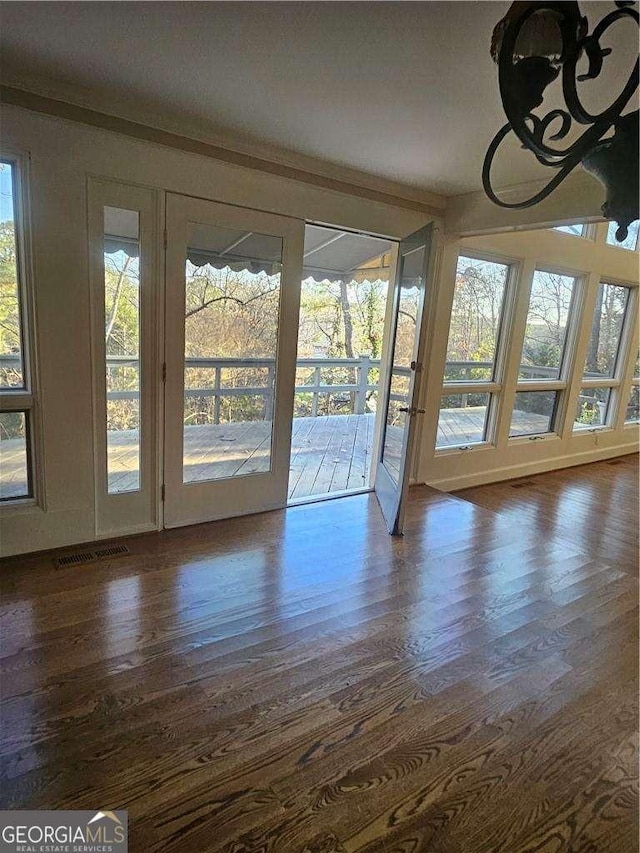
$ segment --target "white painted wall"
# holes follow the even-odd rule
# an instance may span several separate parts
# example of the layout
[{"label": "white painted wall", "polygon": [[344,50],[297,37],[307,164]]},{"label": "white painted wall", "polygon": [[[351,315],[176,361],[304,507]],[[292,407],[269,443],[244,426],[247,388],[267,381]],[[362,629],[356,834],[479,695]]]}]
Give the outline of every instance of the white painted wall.
[{"label": "white painted wall", "polygon": [[435,449],[437,426],[457,259],[459,254],[477,254],[516,264],[519,323],[523,332],[528,302],[528,292],[535,267],[552,268],[582,276],[585,283],[585,304],[577,350],[582,349],[582,359],[577,358],[569,388],[568,413],[575,411],[592,315],[594,292],[601,280],[635,286],[630,331],[627,337],[627,359],[619,396],[626,401],[631,387],[632,370],[638,348],[638,298],[639,254],[606,244],[607,224],[592,225],[593,239],[581,238],[550,230],[529,230],[456,239],[445,238],[440,243],[439,275],[433,321],[433,331],[422,390],[425,410],[415,480],[448,490],[507,479],[638,451],[638,425],[625,425],[621,408],[613,427],[573,433],[571,427],[572,418],[568,418],[561,435],[550,435],[533,442],[526,438],[508,439],[510,405],[515,389],[520,348],[505,372],[503,394],[505,412],[499,422],[495,444],[473,446],[468,450]]},{"label": "white painted wall", "polygon": [[147,187],[157,193],[159,207],[165,190],[263,210],[399,239],[427,222],[425,214],[320,188],[283,178],[9,106],[2,109],[2,153],[26,154],[30,161],[31,227],[36,315],[35,339],[39,365],[39,415],[36,422],[43,451],[39,460],[43,473],[43,494],[38,506],[4,506],[0,511],[0,554],[7,555],[94,540],[98,534],[94,497],[90,295],[89,278],[87,191],[90,176]]},{"label": "white painted wall", "polygon": [[[597,179],[578,166],[546,199],[532,207],[520,209],[510,209],[499,206],[492,202],[483,191],[462,194],[446,200],[445,231],[449,239],[466,236],[527,229],[544,225],[564,224],[579,221],[599,221],[602,216],[601,208],[605,198],[605,186]],[[544,188],[549,179],[542,182],[532,182],[500,190],[497,195],[505,202],[515,203],[531,197]],[[555,172],[550,171],[550,177],[555,177]]]}]

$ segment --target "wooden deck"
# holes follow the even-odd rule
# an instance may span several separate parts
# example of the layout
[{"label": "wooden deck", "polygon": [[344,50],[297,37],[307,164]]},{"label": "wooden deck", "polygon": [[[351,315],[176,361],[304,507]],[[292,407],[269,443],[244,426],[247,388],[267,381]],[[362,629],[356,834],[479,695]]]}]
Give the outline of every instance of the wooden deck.
[{"label": "wooden deck", "polygon": [[[294,418],[288,497],[294,499],[365,488],[369,485],[375,415],[374,414]],[[186,426],[185,431],[185,482],[193,482],[239,476],[268,470],[271,434],[269,421],[247,423]],[[108,442],[110,490],[116,492],[138,489],[138,434],[135,429],[109,432]],[[441,410],[438,428],[438,447],[482,441],[484,425],[484,408],[474,408]],[[20,451],[20,439],[12,439],[1,442],[0,497],[20,496],[26,491],[24,456]],[[513,418],[520,431],[533,433],[546,430],[547,419],[543,416],[517,411]],[[399,446],[401,432],[391,436]]]},{"label": "wooden deck", "polygon": [[[296,418],[293,424],[289,488],[289,499],[368,487],[375,416],[369,414]],[[185,482],[193,482],[247,475],[267,471],[270,461],[271,430],[269,421],[248,423],[186,426],[185,431]],[[112,490],[125,491],[136,486],[138,455],[137,433],[133,431],[117,431],[109,436],[110,482]]]}]

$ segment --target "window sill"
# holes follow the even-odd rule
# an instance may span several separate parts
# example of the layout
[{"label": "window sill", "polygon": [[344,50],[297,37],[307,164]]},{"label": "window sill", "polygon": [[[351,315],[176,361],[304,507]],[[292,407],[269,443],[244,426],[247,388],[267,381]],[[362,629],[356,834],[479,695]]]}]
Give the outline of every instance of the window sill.
[{"label": "window sill", "polygon": [[35,498],[20,498],[22,499],[8,500],[0,502],[0,515],[8,514],[7,515],[23,512],[43,512],[43,510]]},{"label": "window sill", "polygon": [[509,436],[508,441],[509,445],[523,445],[535,442],[547,442],[561,439],[561,436],[554,432],[549,433],[515,436]]},{"label": "window sill", "polygon": [[470,444],[464,444],[445,446],[435,448],[435,453],[437,457],[441,457],[455,455],[461,453],[465,453],[486,450],[495,450],[495,445],[487,441]]}]

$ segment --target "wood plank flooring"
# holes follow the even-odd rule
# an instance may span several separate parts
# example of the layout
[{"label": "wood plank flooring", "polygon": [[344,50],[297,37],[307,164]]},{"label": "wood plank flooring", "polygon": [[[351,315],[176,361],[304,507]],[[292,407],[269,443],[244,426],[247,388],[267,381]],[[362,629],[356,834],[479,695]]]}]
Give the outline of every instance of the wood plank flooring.
[{"label": "wood plank flooring", "polygon": [[[536,487],[512,490],[518,513],[506,498],[496,510],[424,487],[412,489],[404,538],[389,537],[373,496],[367,495],[129,539],[130,555],[54,570],[51,553],[7,560],[2,565],[2,808],[128,808],[132,853],[534,853],[633,853],[638,850],[637,709],[637,544],[637,459],[626,459],[529,479]],[[566,535],[577,506],[606,540],[599,550]],[[483,500],[501,492],[507,484],[485,489]]]},{"label": "wood plank flooring", "polygon": [[625,507],[637,507],[639,465],[637,453],[597,463],[579,466],[529,477],[457,491],[455,496],[518,521],[526,520],[543,537],[550,535],[556,536],[579,547],[592,558],[608,562],[637,576],[638,572],[638,518],[629,518]]}]

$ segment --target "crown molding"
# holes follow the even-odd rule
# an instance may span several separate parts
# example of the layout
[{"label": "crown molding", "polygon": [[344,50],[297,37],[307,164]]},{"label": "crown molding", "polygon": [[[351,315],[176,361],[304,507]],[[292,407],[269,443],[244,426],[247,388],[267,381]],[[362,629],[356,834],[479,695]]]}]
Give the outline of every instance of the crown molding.
[{"label": "crown molding", "polygon": [[[445,235],[452,238],[545,227],[579,221],[586,222],[602,221],[603,217],[601,207],[605,198],[605,188],[595,177],[578,168],[548,197],[534,206],[521,209],[510,209],[501,207],[492,202],[482,190],[447,198],[445,221]],[[546,185],[545,181],[525,182],[500,189],[498,193],[503,200],[513,202],[529,196],[542,189]]]},{"label": "crown molding", "polygon": [[348,170],[305,157],[298,157],[288,152],[287,157],[312,162],[317,169],[312,170],[268,157],[274,153],[266,146],[267,156],[261,156],[192,136],[178,133],[156,126],[142,123],[111,113],[103,112],[65,100],[49,97],[30,90],[8,85],[0,85],[0,102],[21,108],[160,145],[219,160],[240,167],[259,171],[333,191],[422,213],[431,217],[442,216],[446,202],[444,197],[354,171]]}]

